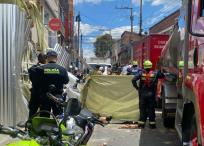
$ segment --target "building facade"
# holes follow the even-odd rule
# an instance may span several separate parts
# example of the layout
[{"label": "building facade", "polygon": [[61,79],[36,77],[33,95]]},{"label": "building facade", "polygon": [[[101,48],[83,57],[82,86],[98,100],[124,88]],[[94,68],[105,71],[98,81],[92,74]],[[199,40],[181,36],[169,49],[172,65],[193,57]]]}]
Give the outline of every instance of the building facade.
[{"label": "building facade", "polygon": [[120,51],[121,40],[119,38],[118,40],[114,40],[116,41],[114,42],[111,56],[111,64],[114,65],[118,64],[118,54]]},{"label": "building facade", "polygon": [[166,34],[170,35],[172,32],[172,30],[174,26],[177,22],[178,18],[180,14],[180,11],[178,10],[174,12],[157,23],[150,28],[149,31],[150,34]]},{"label": "building facade", "polygon": [[120,65],[124,65],[130,63],[133,58],[133,51],[134,43],[140,41],[143,37],[143,36],[136,33],[132,33],[128,31],[125,31],[121,36],[120,52],[119,50],[118,55],[118,64]]},{"label": "building facade", "polygon": [[47,0],[43,0],[45,1],[41,1],[42,9],[43,9],[42,12],[43,19],[44,31],[44,36],[46,41],[49,48],[54,48],[55,46],[58,42],[58,37],[60,37],[57,33],[56,31],[52,31],[49,27],[49,21],[53,18],[58,18],[59,16],[59,1],[57,0],[51,0],[53,1]]}]

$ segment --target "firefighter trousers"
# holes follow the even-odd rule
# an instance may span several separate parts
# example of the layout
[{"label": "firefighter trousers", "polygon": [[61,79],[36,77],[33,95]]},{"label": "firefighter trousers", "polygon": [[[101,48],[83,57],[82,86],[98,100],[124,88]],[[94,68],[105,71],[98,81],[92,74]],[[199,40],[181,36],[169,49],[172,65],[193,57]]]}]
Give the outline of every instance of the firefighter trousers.
[{"label": "firefighter trousers", "polygon": [[154,96],[144,96],[140,95],[139,98],[139,105],[140,113],[140,117],[139,121],[143,123],[145,123],[147,119],[148,116],[149,119],[149,123],[151,124],[155,124],[155,105],[156,101]]}]

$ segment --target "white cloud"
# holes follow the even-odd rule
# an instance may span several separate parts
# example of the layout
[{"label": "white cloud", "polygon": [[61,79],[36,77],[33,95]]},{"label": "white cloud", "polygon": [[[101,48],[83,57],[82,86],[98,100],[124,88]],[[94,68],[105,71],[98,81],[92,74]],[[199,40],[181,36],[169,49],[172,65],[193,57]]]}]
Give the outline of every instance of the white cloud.
[{"label": "white cloud", "polygon": [[88,58],[95,57],[94,50],[93,48],[84,48],[83,53],[84,58]]},{"label": "white cloud", "polygon": [[163,4],[167,4],[167,3],[172,1],[168,0],[152,0],[152,3],[150,3],[154,6],[162,5]]},{"label": "white cloud", "polygon": [[114,0],[74,0],[74,4],[76,5],[77,4],[87,3],[98,4],[102,2],[103,1],[109,2]]},{"label": "white cloud", "polygon": [[88,40],[88,42],[93,43],[97,40],[96,39],[95,37],[89,37]]},{"label": "white cloud", "polygon": [[180,7],[181,3],[180,4],[180,0],[170,0],[172,1],[168,0],[150,0],[152,1],[151,4],[153,6],[163,5],[163,7],[159,10],[154,13],[151,17],[144,22],[145,25],[151,26],[165,17],[169,15],[173,12]]},{"label": "white cloud", "polygon": [[[118,28],[111,29],[111,33],[110,31],[104,31],[103,34],[108,33],[109,34],[110,32],[112,36],[115,40],[116,39],[120,38],[122,33],[125,31],[130,31],[130,26],[122,26],[120,27],[116,27]],[[138,31],[138,26],[134,26],[135,27],[133,27],[135,31],[137,29]]]},{"label": "white cloud", "polygon": [[[172,0],[142,0],[143,2],[143,4],[148,2],[151,3],[152,6],[166,5],[169,4],[167,5],[171,4],[173,4],[171,3],[176,1]],[[140,0],[133,0],[133,4],[134,4],[138,6],[140,5]],[[178,2],[182,0],[176,0]]]},{"label": "white cloud", "polygon": [[[80,25],[80,29],[83,35],[87,35],[98,31],[101,29],[105,29],[105,27],[103,26],[92,25],[85,23],[81,23]],[[75,22],[75,32],[77,32],[77,29],[76,31],[77,27],[77,22]]]},{"label": "white cloud", "polygon": [[[141,5],[140,4],[140,0],[133,0],[133,4],[137,6]],[[154,1],[152,0],[143,0],[143,2],[142,0],[143,4],[150,1]]]}]

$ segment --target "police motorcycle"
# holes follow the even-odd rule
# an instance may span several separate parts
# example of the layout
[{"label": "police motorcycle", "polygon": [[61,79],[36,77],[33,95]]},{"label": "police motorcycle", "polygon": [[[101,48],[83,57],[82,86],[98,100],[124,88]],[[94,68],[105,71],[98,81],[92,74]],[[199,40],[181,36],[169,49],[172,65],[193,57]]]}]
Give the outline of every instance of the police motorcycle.
[{"label": "police motorcycle", "polygon": [[[64,107],[64,111],[62,115],[60,115],[57,117],[61,124],[62,125],[64,126],[63,134],[69,136],[69,141],[73,146],[86,145],[88,142],[93,132],[95,124],[98,124],[104,127],[104,124],[109,122],[110,121],[112,117],[101,117],[98,115],[94,114],[87,109],[85,108],[81,109],[79,114],[77,115],[75,114],[73,115],[69,113],[71,107],[72,109],[72,110],[79,106],[82,106],[79,104],[79,100],[76,98],[69,98],[67,101],[67,102],[63,100],[60,98],[58,98],[51,93],[47,93],[47,96],[53,101],[60,106]],[[67,103],[71,102],[69,101],[74,101],[78,104],[73,104],[72,106],[68,106]]]},{"label": "police motorcycle", "polygon": [[[64,114],[63,118],[61,118],[57,117],[50,112],[46,111],[40,111],[33,115],[30,120],[27,121],[25,125],[21,126],[19,123],[18,127],[14,127],[6,126],[0,124],[0,133],[5,134],[7,134],[14,138],[18,138],[21,139],[7,145],[8,146],[76,146],[75,141],[77,140],[77,136],[78,136],[83,133],[83,129],[78,126],[66,127],[64,126],[67,120],[68,120],[70,124],[69,116],[70,117],[79,115],[81,108],[80,102],[76,99],[68,99],[70,100],[66,102],[66,105],[64,101],[63,106],[65,107]],[[38,116],[43,113],[47,113],[50,114],[52,118],[42,117]],[[48,95],[52,93],[53,87],[51,86],[49,90]],[[57,98],[55,99],[63,101],[63,99]],[[21,130],[21,128],[25,128],[25,130]]]},{"label": "police motorcycle", "polygon": [[[17,141],[9,144],[6,146],[76,146],[75,141],[77,140],[77,136],[79,136],[83,132],[79,126],[74,126],[70,127],[70,125],[67,127],[64,126],[64,121],[66,121],[69,117],[73,116],[77,116],[80,112],[81,111],[81,107],[79,101],[75,99],[70,99],[66,104],[66,109],[65,114],[63,118],[61,121],[51,113],[47,111],[40,111],[37,113],[26,123],[25,130],[21,130],[20,128],[1,125],[0,126],[0,133],[7,134],[13,137],[13,138],[17,138],[21,139]],[[42,113],[49,113],[52,117],[53,118],[42,117],[38,117]],[[21,127],[20,124],[19,127]]]},{"label": "police motorcycle", "polygon": [[[48,112],[49,111],[40,111],[33,116],[30,121],[28,121],[25,127],[25,130],[21,130],[21,128],[5,126],[0,124],[0,133],[5,134],[7,134],[14,138],[18,138],[21,139],[7,145],[8,146],[74,146],[70,141],[69,137],[72,137],[74,133],[73,129],[69,129],[63,128],[62,123],[58,121],[58,120],[53,114]],[[53,118],[40,117],[36,116],[41,113],[49,113],[52,117]],[[70,116],[71,115],[78,115],[80,110],[80,109],[69,111]],[[68,106],[76,105],[77,103],[76,102],[78,101],[69,101]],[[66,137],[66,139],[63,138]]]}]

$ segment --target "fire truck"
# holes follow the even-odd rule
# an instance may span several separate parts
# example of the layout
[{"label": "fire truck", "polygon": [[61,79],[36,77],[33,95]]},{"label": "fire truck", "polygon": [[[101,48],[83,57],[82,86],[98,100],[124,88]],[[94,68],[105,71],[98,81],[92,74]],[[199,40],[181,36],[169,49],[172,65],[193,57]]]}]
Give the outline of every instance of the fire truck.
[{"label": "fire truck", "polygon": [[[162,51],[160,60],[162,69],[166,76],[164,81],[162,85],[162,97],[163,101],[162,105],[163,113],[163,121],[166,127],[173,123],[168,123],[169,119],[175,118],[175,127],[181,140],[184,145],[200,146],[204,145],[204,0],[183,0],[178,21],[175,25],[174,30],[167,43]],[[179,62],[184,62],[184,66],[179,69]]]},{"label": "fire truck", "polygon": [[153,69],[155,69],[158,60],[162,50],[166,43],[169,37],[169,35],[157,34],[150,34],[140,41],[134,46],[133,58],[138,61],[138,65],[141,67],[143,67],[143,62],[146,60],[151,60],[153,64]]}]

